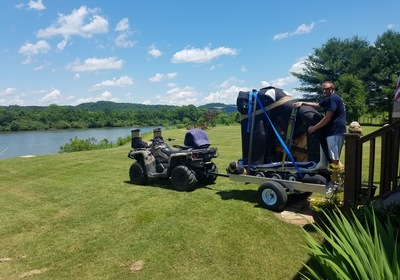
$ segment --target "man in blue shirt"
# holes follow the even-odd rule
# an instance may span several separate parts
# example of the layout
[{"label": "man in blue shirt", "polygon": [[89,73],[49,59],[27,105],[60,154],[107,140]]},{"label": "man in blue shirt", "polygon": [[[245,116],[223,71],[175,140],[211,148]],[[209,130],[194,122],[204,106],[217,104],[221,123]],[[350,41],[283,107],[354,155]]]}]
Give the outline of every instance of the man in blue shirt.
[{"label": "man in blue shirt", "polygon": [[[346,111],[344,103],[342,99],[335,91],[334,85],[331,81],[327,81],[322,84],[322,91],[325,98],[320,103],[306,102],[296,102],[293,107],[298,107],[302,105],[310,106],[316,108],[323,108],[325,111],[325,116],[315,126],[311,126],[307,129],[309,133],[313,133],[317,130],[320,129],[322,133],[326,138],[328,149],[329,162],[339,168],[343,167],[340,161],[340,155],[344,142],[346,130]],[[331,194],[333,190],[333,186],[332,182],[328,182],[327,187],[327,194]]]}]

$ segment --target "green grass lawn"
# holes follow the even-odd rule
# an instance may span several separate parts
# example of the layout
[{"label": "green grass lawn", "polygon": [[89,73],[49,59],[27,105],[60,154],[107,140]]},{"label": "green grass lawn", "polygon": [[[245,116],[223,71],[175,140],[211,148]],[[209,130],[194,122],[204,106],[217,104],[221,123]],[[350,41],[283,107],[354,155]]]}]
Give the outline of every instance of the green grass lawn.
[{"label": "green grass lawn", "polygon": [[[128,171],[132,161],[127,156],[131,146],[127,145],[113,149],[0,160],[0,279],[18,279],[36,274],[35,279],[268,279],[294,279],[309,257],[305,248],[306,243],[303,228],[277,219],[273,212],[258,207],[257,185],[235,182],[219,176],[215,184],[187,193],[174,191],[168,180],[150,180],[148,186],[136,186],[129,183]],[[220,155],[214,160],[221,173],[225,173],[225,166],[241,157],[240,126],[215,127],[207,132],[213,147],[218,147]],[[170,144],[183,144],[185,130],[173,129],[163,131],[163,136],[175,138]],[[143,134],[144,140],[148,140],[151,134]]]}]

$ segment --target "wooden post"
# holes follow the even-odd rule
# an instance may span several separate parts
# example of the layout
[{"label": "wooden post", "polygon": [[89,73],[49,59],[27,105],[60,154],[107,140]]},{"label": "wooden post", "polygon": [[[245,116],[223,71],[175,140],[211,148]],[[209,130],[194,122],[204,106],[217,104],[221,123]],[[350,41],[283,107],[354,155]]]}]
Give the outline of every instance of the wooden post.
[{"label": "wooden post", "polygon": [[345,167],[344,190],[344,210],[346,211],[350,210],[351,206],[356,202],[358,194],[361,191],[357,189],[357,181],[361,181],[360,180],[357,170],[359,167],[357,169],[357,141],[360,137],[360,135],[356,133],[345,133]]}]

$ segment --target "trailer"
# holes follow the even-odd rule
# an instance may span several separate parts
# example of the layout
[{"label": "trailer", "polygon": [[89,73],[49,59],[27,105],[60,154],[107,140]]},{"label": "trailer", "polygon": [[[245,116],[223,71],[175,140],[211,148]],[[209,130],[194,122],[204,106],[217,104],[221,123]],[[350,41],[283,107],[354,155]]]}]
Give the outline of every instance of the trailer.
[{"label": "trailer", "polygon": [[[314,107],[294,107],[295,100],[283,90],[275,87],[266,87],[259,91],[239,92],[237,100],[237,107],[241,115],[242,157],[236,162],[232,162],[227,169],[227,174],[217,174],[235,181],[259,185],[258,193],[261,206],[270,210],[279,211],[285,207],[288,199],[288,195],[295,195],[306,199],[313,193],[326,193],[326,184],[329,178],[329,171],[326,167],[330,165],[324,156],[323,146],[320,142],[322,138],[316,133],[308,134],[308,127],[317,124],[323,117]],[[241,169],[230,169],[232,163]]]},{"label": "trailer", "polygon": [[[282,179],[240,174],[218,174],[216,175],[226,177],[233,181],[259,185],[258,190],[259,201],[261,206],[269,210],[276,211],[280,211],[284,209],[288,199],[288,195],[295,195],[305,199],[309,197],[313,193],[325,193],[325,184],[317,183],[313,183],[316,182],[323,182],[324,179],[319,177],[320,175],[316,174],[305,178],[302,182]],[[314,182],[306,182],[308,181],[314,181]]]}]

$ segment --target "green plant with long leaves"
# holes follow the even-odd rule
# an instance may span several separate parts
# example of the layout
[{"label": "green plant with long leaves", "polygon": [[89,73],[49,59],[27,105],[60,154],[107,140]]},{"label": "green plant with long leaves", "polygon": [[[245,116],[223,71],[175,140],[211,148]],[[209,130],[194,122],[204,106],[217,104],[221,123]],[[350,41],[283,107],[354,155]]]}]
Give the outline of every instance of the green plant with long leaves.
[{"label": "green plant with long leaves", "polygon": [[400,251],[397,242],[398,233],[393,229],[388,218],[385,225],[380,222],[376,217],[373,209],[365,215],[371,215],[373,222],[373,229],[361,222],[353,213],[348,217],[340,211],[335,211],[328,214],[324,212],[327,217],[327,224],[323,228],[319,225],[312,225],[315,229],[326,241],[322,244],[317,241],[306,231],[307,247],[312,258],[316,260],[320,267],[313,267],[305,265],[307,272],[302,275],[303,279],[346,279],[350,280],[357,279],[373,279],[375,280],[400,279],[400,274],[399,261]]}]

